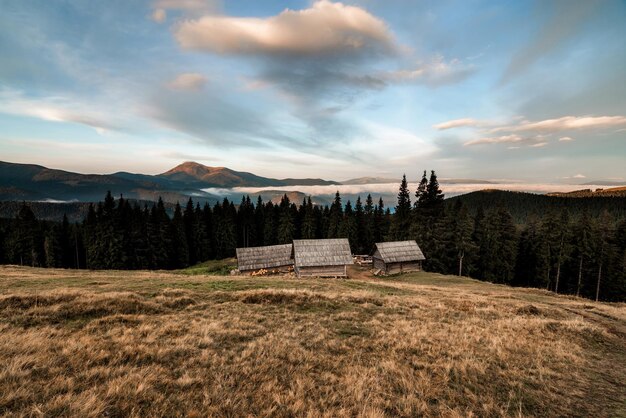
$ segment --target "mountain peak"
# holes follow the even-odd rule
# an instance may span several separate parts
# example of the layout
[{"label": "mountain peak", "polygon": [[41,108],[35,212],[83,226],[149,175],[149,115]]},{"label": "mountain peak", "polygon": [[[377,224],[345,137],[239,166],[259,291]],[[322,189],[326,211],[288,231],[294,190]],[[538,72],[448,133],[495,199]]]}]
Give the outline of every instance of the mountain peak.
[{"label": "mountain peak", "polygon": [[186,173],[201,172],[207,172],[216,170],[225,169],[224,167],[213,167],[204,165],[194,161],[186,161],[161,174],[162,175],[173,174],[182,172]]}]

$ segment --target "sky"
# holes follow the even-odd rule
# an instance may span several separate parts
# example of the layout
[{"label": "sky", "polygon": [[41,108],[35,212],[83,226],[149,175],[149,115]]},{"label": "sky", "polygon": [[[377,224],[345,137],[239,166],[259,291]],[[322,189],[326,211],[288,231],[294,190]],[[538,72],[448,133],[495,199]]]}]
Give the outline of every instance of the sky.
[{"label": "sky", "polygon": [[423,170],[436,170],[440,177],[552,183],[582,183],[599,179],[626,182],[626,2],[605,0],[471,1],[423,0],[293,1],[201,0],[0,0],[0,160],[34,164],[86,173],[129,171],[157,175],[186,160],[274,177],[315,177],[338,180],[366,176],[418,178]]}]

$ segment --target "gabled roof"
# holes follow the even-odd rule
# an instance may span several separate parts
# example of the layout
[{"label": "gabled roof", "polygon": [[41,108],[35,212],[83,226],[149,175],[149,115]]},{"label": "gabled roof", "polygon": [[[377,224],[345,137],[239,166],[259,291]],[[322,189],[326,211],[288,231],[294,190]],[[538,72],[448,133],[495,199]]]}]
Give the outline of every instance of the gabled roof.
[{"label": "gabled roof", "polygon": [[399,262],[418,261],[425,260],[425,257],[414,239],[407,241],[402,241],[375,243],[374,252],[378,251],[383,262],[388,263]]},{"label": "gabled roof", "polygon": [[301,267],[326,266],[335,266],[352,264],[353,260],[348,239],[343,238],[339,239],[326,239],[294,240],[293,243],[295,267]]},{"label": "gabled roof", "polygon": [[283,245],[278,245],[257,247],[237,248],[236,252],[238,264],[238,269],[241,271],[265,269],[291,265],[293,264],[292,255],[292,244],[285,244]]}]

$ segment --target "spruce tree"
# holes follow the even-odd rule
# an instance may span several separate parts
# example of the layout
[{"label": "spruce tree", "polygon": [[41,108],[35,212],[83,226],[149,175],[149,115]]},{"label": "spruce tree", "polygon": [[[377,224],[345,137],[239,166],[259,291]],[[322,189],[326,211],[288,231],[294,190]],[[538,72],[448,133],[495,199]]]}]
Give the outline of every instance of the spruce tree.
[{"label": "spruce tree", "polygon": [[356,234],[355,253],[360,254],[364,254],[368,252],[370,248],[367,248],[366,235],[365,236],[366,227],[364,209],[361,201],[361,197],[358,195],[356,202],[354,211],[354,215],[356,227]]},{"label": "spruce tree", "polygon": [[256,239],[256,244],[259,246],[267,245],[266,240],[264,235],[265,229],[265,206],[263,202],[262,198],[259,194],[257,201],[254,212],[254,217],[255,229],[257,234]]},{"label": "spruce tree", "polygon": [[312,239],[316,238],[316,222],[314,209],[312,203],[310,195],[306,200],[306,203],[302,206],[304,206],[304,215],[302,227],[302,231],[301,235],[303,239]]},{"label": "spruce tree", "polygon": [[284,194],[279,205],[280,211],[277,235],[278,244],[284,244],[291,243],[294,237],[295,228],[294,227],[294,220],[290,202],[288,195]]},{"label": "spruce tree", "polygon": [[372,249],[375,243],[375,231],[376,227],[375,222],[375,208],[373,200],[371,194],[368,194],[365,204],[364,209],[364,215],[363,230],[362,234],[365,251],[368,252]]},{"label": "spruce tree", "polygon": [[448,215],[445,222],[445,237],[442,250],[447,258],[445,262],[446,268],[446,273],[455,274],[462,276],[464,271],[468,269],[465,262],[474,249],[472,241],[472,221],[466,208],[463,204],[461,200],[457,200],[452,210]]},{"label": "spruce tree", "polygon": [[599,300],[601,285],[603,277],[603,269],[610,261],[613,249],[612,246],[613,236],[614,232],[611,217],[607,211],[604,211],[594,226],[595,226],[593,233],[594,249],[594,255],[597,265],[597,277],[595,293],[595,301]]},{"label": "spruce tree", "polygon": [[427,172],[428,171],[424,170],[423,175],[421,179],[415,194],[416,198],[414,204],[414,208],[416,209],[420,208],[424,206],[424,202],[428,200],[427,187],[428,187]]},{"label": "spruce tree", "polygon": [[170,268],[179,269],[189,265],[189,251],[187,238],[185,234],[185,226],[181,208],[177,202],[170,226],[171,247],[169,248],[170,258]]},{"label": "spruce tree", "polygon": [[188,251],[188,265],[194,265],[198,263],[200,258],[200,242],[201,236],[198,232],[200,227],[199,219],[196,216],[196,211],[191,196],[187,202],[182,218]]},{"label": "spruce tree", "polygon": [[411,221],[411,207],[410,194],[406,178],[406,175],[403,175],[397,198],[397,204],[395,208],[395,212],[393,217],[391,235],[393,240],[408,240]]},{"label": "spruce tree", "polygon": [[591,254],[592,248],[591,249],[592,241],[592,229],[590,216],[588,211],[586,208],[582,213],[575,227],[574,235],[575,249],[579,263],[578,270],[578,277],[576,289],[576,296],[580,296],[581,291],[583,284],[583,276],[585,264],[584,264]]},{"label": "spruce tree", "polygon": [[547,242],[543,239],[538,222],[535,218],[531,218],[521,234],[519,239],[514,280],[512,284],[519,286],[530,287],[545,287],[548,280],[549,254]]},{"label": "spruce tree", "polygon": [[356,252],[356,245],[358,240],[357,235],[357,226],[354,212],[350,200],[348,200],[345,206],[344,214],[339,228],[339,232],[338,237],[343,238],[347,238],[349,241],[352,253]]},{"label": "spruce tree", "polygon": [[330,208],[330,211],[328,217],[328,227],[327,238],[339,238],[339,229],[342,221],[343,215],[343,207],[340,195],[338,190],[335,195],[335,198]]},{"label": "spruce tree", "polygon": [[276,216],[276,211],[275,207],[270,200],[265,206],[264,213],[264,227],[263,231],[264,241],[264,246],[273,245],[277,243],[277,228],[278,220]]}]

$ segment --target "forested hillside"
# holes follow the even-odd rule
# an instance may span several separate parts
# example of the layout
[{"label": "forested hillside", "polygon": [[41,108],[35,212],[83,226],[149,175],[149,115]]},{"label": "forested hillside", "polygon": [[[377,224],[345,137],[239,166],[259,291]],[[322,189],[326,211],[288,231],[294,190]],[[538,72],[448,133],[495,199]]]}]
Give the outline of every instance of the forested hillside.
[{"label": "forested hillside", "polygon": [[572,216],[587,210],[590,216],[595,217],[599,216],[606,211],[615,219],[621,219],[626,218],[626,196],[613,194],[558,194],[544,195],[529,193],[498,190],[482,190],[446,199],[446,205],[451,208],[457,200],[461,200],[471,213],[475,214],[479,207],[485,208],[499,206],[504,207],[511,215],[517,224],[525,224],[533,217],[540,218],[548,212],[568,210]]},{"label": "forested hillside", "polygon": [[338,192],[331,206],[313,205],[309,197],[302,202],[291,202],[286,194],[278,204],[245,198],[237,206],[227,198],[213,206],[196,204],[190,198],[184,208],[176,204],[171,217],[162,201],[150,206],[113,198],[109,192],[103,203],[89,206],[83,222],[74,224],[65,219],[60,223],[38,220],[28,205],[24,203],[15,218],[2,221],[0,225],[0,263],[40,266],[100,269],[177,269],[208,260],[234,256],[236,246],[254,246],[287,243],[299,238],[349,238],[353,254],[368,253],[376,241],[416,239],[427,258],[424,266],[428,271],[466,275],[492,282],[520,286],[536,287],[605,300],[626,300],[626,222],[620,200],[608,198],[583,204],[584,199],[566,199],[555,205],[547,198],[525,194],[490,192],[452,199],[446,205],[434,171],[428,179],[425,172],[416,192],[409,191],[404,177],[393,212],[382,201],[374,202],[371,197],[343,202]]}]

